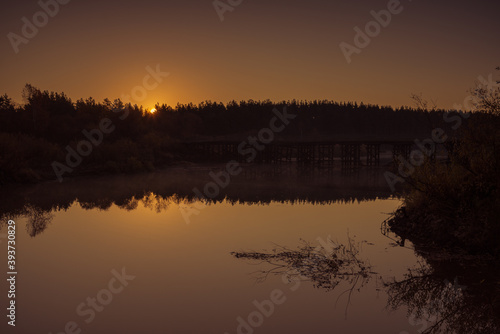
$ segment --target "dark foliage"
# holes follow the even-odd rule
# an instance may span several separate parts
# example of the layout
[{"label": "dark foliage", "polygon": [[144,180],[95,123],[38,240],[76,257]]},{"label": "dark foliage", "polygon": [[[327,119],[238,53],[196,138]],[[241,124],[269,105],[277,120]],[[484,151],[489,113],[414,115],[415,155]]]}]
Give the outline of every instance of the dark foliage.
[{"label": "dark foliage", "polygon": [[357,139],[370,138],[393,139],[413,139],[429,133],[433,126],[442,123],[442,111],[428,111],[420,109],[383,107],[353,103],[340,103],[329,101],[284,101],[277,103],[269,101],[232,101],[226,104],[208,101],[198,104],[177,105],[173,108],[164,104],[155,106],[157,111],[153,114],[136,105],[125,105],[120,100],[97,102],[91,98],[74,102],[63,93],[42,91],[28,84],[23,91],[24,105],[15,105],[7,95],[0,97],[0,183],[25,181],[52,178],[51,165],[53,161],[65,162],[67,145],[75,149],[80,140],[87,140],[82,131],[98,129],[103,119],[111,119],[113,131],[105,135],[102,141],[72,174],[104,172],[108,173],[145,171],[185,159],[185,150],[182,145],[184,141],[231,139],[242,140],[269,125],[269,121],[275,116],[273,109],[281,110],[286,106],[289,112],[298,115],[279,135],[279,139],[307,140],[311,139]]}]

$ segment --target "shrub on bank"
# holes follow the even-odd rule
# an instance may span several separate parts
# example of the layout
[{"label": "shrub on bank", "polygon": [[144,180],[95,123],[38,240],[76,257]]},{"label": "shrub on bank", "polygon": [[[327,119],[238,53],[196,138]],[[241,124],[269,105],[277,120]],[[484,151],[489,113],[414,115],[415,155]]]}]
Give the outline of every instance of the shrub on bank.
[{"label": "shrub on bank", "polygon": [[403,205],[388,222],[394,232],[421,245],[441,248],[458,248],[470,253],[489,253],[495,256],[500,256],[500,245],[498,237],[500,233],[500,89],[498,85],[492,90],[474,89],[477,110],[460,130],[458,138],[453,143],[448,163],[433,163],[428,161],[416,169],[409,179],[409,189],[403,200]]}]

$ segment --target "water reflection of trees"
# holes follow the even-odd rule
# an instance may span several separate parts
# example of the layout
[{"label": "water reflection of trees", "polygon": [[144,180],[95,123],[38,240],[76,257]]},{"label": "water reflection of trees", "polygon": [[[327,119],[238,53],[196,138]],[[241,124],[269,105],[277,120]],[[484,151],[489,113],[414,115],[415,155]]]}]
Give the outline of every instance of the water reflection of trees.
[{"label": "water reflection of trees", "polygon": [[[500,312],[499,297],[499,278],[498,271],[494,273],[481,272],[481,268],[458,268],[458,271],[450,270],[449,264],[444,266],[446,269],[439,267],[444,265],[435,263],[410,270],[404,279],[386,283],[389,299],[388,304],[390,308],[395,309],[406,306],[410,317],[410,323],[415,326],[420,326],[419,332],[427,334],[450,333],[484,334],[498,333]],[[452,277],[454,273],[461,275]]]},{"label": "water reflection of trees", "polygon": [[26,228],[28,233],[31,237],[35,237],[41,233],[46,229],[53,219],[53,215],[51,210],[43,210],[42,208],[27,204],[22,209],[17,211],[14,213],[5,213],[0,216],[0,228],[2,225],[6,225],[9,219],[14,219],[20,216],[25,216],[27,221]]},{"label": "water reflection of trees", "polygon": [[53,216],[52,212],[45,211],[39,208],[30,205],[26,205],[24,214],[27,218],[27,222],[26,226],[28,233],[32,238],[44,231],[52,220]]},{"label": "water reflection of trees", "polygon": [[[108,210],[114,205],[124,210],[135,210],[141,205],[158,213],[165,211],[172,205],[190,205],[199,200],[193,191],[194,187],[202,189],[207,182],[212,181],[208,175],[211,170],[217,172],[217,168],[209,167],[194,170],[181,169],[141,175],[118,176],[73,180],[62,183],[48,183],[25,187],[18,187],[11,190],[6,189],[0,195],[1,225],[7,220],[22,216],[29,217],[30,235],[36,236],[49,225],[51,212],[65,211],[75,204],[86,210]],[[351,178],[340,175],[338,171],[332,170],[326,175],[318,174],[316,170],[310,173],[310,178],[304,179],[302,170],[295,171],[289,165],[287,173],[272,167],[245,167],[245,172],[231,180],[230,185],[221,190],[219,195],[213,198],[207,198],[202,201],[210,205],[224,201],[233,205],[241,203],[256,205],[267,205],[271,203],[310,203],[320,205],[369,201],[392,196],[381,173],[377,174],[372,170],[361,171],[356,177]]]},{"label": "water reflection of trees", "polygon": [[[498,333],[500,313],[500,274],[491,267],[472,267],[459,263],[430,261],[409,270],[403,279],[394,279],[384,283],[388,296],[388,307],[395,310],[404,307],[408,308],[409,325],[414,326],[415,331],[426,334],[449,333],[463,334]],[[314,287],[329,291],[334,289],[342,280],[352,285],[347,291],[350,295],[359,283],[362,287],[372,277],[376,275],[368,264],[359,259],[359,252],[350,239],[348,246],[337,245],[328,251],[321,247],[314,247],[306,243],[294,250],[283,247],[277,247],[269,252],[233,252],[232,255],[239,259],[244,259],[266,265],[264,269],[256,272],[257,278],[263,280],[274,274],[290,276],[294,279],[310,281]]]},{"label": "water reflection of trees", "polygon": [[116,203],[113,199],[107,198],[98,199],[88,202],[76,199],[72,202],[63,204],[56,203],[46,206],[38,206],[30,203],[9,212],[4,212],[0,217],[0,229],[10,219],[17,219],[23,216],[26,220],[26,226],[28,234],[32,237],[39,235],[48,227],[52,220],[55,212],[64,211],[68,210],[73,204],[79,205],[82,209],[91,210],[95,209],[105,211],[109,210],[114,204],[121,209],[129,211],[135,210],[141,205],[158,213],[167,210],[171,203],[176,203],[178,204],[184,200],[174,196],[167,198],[163,198],[162,196],[150,193],[138,199],[133,196],[120,202]]},{"label": "water reflection of trees", "polygon": [[[403,232],[404,237],[408,237],[416,254],[424,260],[426,264],[419,267],[410,269],[404,279],[387,283],[389,298],[389,305],[393,310],[404,306],[408,308],[411,323],[420,327],[419,332],[426,334],[449,333],[498,333],[500,329],[500,266],[497,259],[487,254],[479,254],[466,253],[458,249],[446,249],[430,242],[424,238]],[[406,240],[397,234],[384,222],[382,226],[382,233],[386,236],[395,241],[397,245],[404,246]]]}]

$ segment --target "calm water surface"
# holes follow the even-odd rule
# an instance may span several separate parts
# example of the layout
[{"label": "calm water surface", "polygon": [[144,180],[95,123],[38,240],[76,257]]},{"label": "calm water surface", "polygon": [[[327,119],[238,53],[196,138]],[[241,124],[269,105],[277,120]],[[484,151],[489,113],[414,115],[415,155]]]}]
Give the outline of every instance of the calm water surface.
[{"label": "calm water surface", "polygon": [[[409,268],[418,268],[421,261],[407,243],[403,248],[381,232],[381,223],[402,203],[388,193],[383,180],[373,174],[348,176],[338,174],[312,178],[302,184],[291,176],[281,178],[268,174],[248,175],[232,182],[212,204],[192,198],[192,186],[202,187],[209,179],[205,168],[195,172],[183,170],[129,177],[95,178],[10,189],[4,198],[2,210],[17,222],[18,281],[17,308],[18,315],[15,333],[60,333],[75,325],[84,333],[413,333],[431,326],[432,322],[416,321],[404,305],[395,309],[389,307],[388,283],[404,279]],[[353,245],[360,251],[355,257],[369,268],[369,276],[354,281],[345,276],[334,289],[318,288],[313,276],[287,280],[283,274],[261,273],[274,267],[265,261],[236,258],[230,252],[271,252],[280,247],[295,250],[306,242],[318,251],[328,245]],[[188,212],[193,213],[187,223],[185,217]],[[5,224],[0,232],[5,236]]]}]

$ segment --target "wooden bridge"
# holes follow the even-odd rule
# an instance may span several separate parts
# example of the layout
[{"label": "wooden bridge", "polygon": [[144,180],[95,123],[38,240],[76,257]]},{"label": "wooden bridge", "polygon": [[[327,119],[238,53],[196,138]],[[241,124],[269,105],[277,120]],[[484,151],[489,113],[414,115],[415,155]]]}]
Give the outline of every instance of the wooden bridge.
[{"label": "wooden bridge", "polygon": [[[418,148],[413,141],[327,141],[305,142],[273,142],[269,144],[261,144],[253,146],[246,142],[216,141],[214,142],[194,142],[184,143],[190,158],[199,161],[221,162],[234,160],[240,162],[269,163],[287,163],[332,165],[340,163],[342,167],[375,166],[379,166],[381,161],[381,152],[392,153],[392,161],[400,156],[408,161],[412,150]],[[431,158],[435,160],[435,152]]]}]

